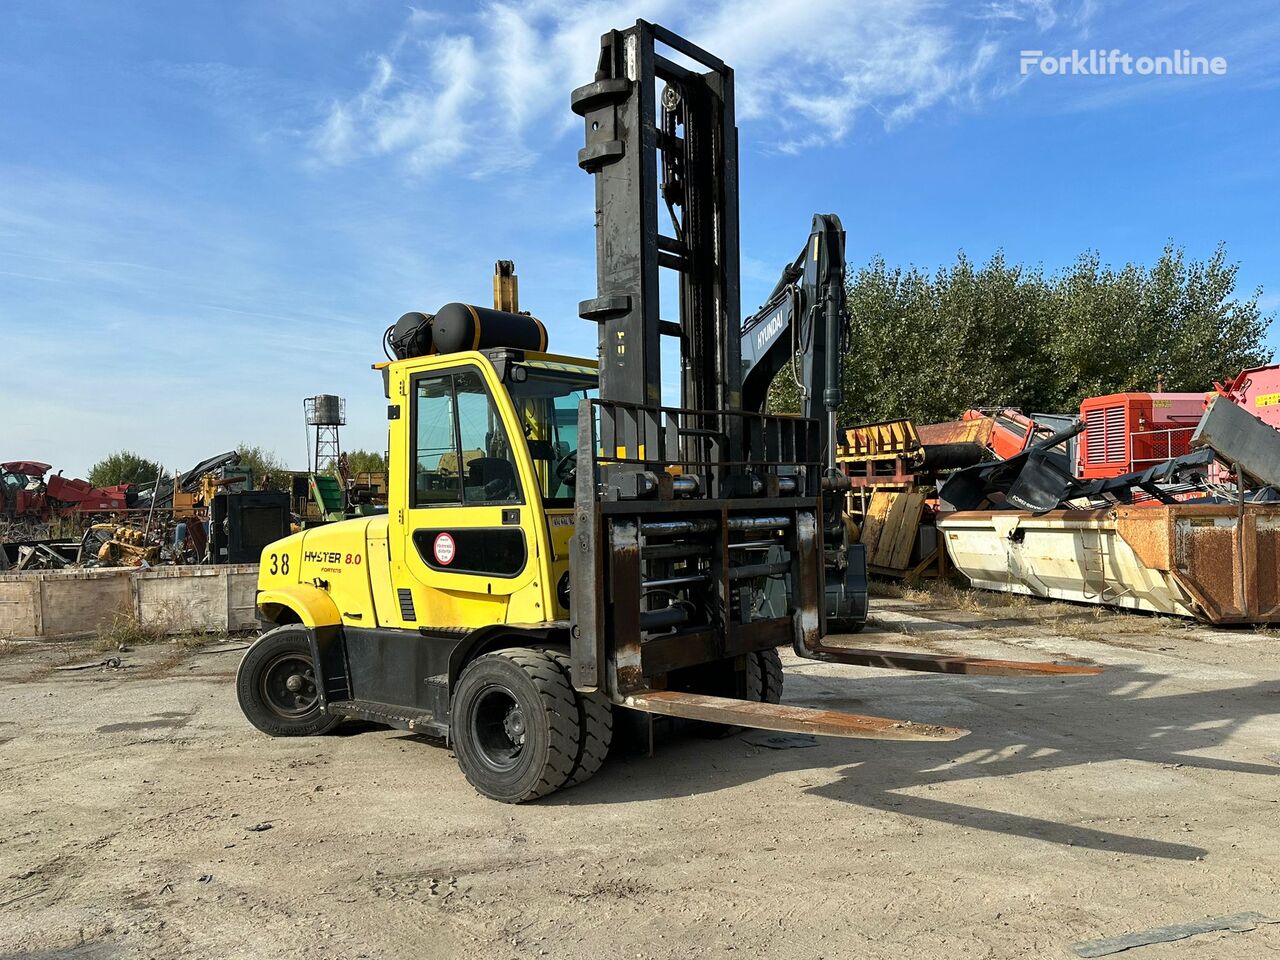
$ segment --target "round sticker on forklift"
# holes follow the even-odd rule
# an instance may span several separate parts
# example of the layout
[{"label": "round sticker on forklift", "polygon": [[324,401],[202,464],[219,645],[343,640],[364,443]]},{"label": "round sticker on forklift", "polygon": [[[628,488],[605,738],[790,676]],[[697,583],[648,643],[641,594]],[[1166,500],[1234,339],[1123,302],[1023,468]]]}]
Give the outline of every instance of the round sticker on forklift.
[{"label": "round sticker on forklift", "polygon": [[456,547],[453,537],[448,532],[442,532],[435,537],[433,548],[434,556],[437,562],[442,565],[449,565],[455,557]]}]

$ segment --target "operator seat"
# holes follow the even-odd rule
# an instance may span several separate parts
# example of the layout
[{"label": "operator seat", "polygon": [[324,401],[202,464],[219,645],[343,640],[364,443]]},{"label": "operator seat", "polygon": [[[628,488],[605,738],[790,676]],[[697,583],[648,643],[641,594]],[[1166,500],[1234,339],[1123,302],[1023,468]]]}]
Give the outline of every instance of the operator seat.
[{"label": "operator seat", "polygon": [[487,500],[517,500],[518,483],[515,468],[511,461],[504,458],[490,457],[478,457],[468,462],[467,489],[471,494]]}]

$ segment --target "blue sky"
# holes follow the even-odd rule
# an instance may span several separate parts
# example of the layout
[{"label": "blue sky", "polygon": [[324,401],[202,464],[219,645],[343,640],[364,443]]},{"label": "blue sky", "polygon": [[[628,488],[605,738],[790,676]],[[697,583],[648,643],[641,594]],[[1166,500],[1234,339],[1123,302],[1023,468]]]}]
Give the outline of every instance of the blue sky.
[{"label": "blue sky", "polygon": [[[813,0],[803,3],[562,2],[417,4],[314,0],[118,3],[7,0],[0,17],[0,458],[42,459],[77,475],[110,450],[129,447],[178,469],[247,440],[304,466],[303,396],[332,391],[348,398],[344,446],[384,447],[384,400],[369,364],[381,358],[380,333],[401,313],[460,299],[488,303],[494,259],[516,260],[523,305],[549,324],[553,350],[593,354],[594,326],[576,318],[577,301],[595,295],[591,179],[575,167],[581,124],[568,110],[568,91],[591,78],[600,32],[644,16],[686,34],[736,67],[739,93],[744,310],[753,310],[804,240],[813,211],[839,212],[849,233],[849,258],[936,267],[963,251],[981,261],[1001,247],[1009,259],[1060,268],[1091,247],[1107,262],[1152,261],[1170,239],[1203,257],[1224,240],[1245,292],[1262,285],[1267,310],[1280,306],[1280,13],[1272,3],[1107,4],[1098,0],[999,0],[950,6],[928,0]],[[1155,56],[1180,48],[1229,61],[1223,77],[1068,77],[1019,74],[1021,49],[1065,54],[1095,47]]]}]

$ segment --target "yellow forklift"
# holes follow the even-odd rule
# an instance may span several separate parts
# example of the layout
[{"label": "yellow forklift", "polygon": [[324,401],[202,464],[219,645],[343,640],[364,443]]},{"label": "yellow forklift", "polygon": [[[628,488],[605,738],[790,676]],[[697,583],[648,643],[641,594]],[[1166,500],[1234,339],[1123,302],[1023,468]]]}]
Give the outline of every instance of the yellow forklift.
[{"label": "yellow forklift", "polygon": [[[810,659],[937,672],[1060,675],[1097,672],[1093,668],[854,649],[827,641],[829,557],[841,548],[844,479],[832,461],[837,382],[821,390],[829,418],[772,416],[744,406],[738,273],[737,152],[732,72],[722,61],[661,27],[643,22],[603,36],[596,77],[571,97],[587,133],[578,164],[595,177],[598,295],[579,306],[582,317],[599,325],[598,360],[549,353],[547,328],[518,309],[510,266],[495,279],[497,310],[453,302],[433,314],[407,313],[385,334],[389,362],[379,364],[388,403],[388,514],[329,524],[273,543],[262,554],[257,603],[267,629],[245,654],[236,683],[247,719],[271,736],[321,734],[349,716],[445,739],[478,792],[502,802],[524,802],[588,779],[606,759],[617,709],[774,730],[895,740],[955,739],[964,729],[782,705],[781,644]],[[832,332],[843,320],[843,271],[837,272],[795,318],[803,344],[815,323]],[[663,406],[659,342],[666,335],[680,342],[681,406]],[[680,319],[660,318],[660,270],[676,275]],[[659,205],[670,214],[671,235],[659,231]]]}]

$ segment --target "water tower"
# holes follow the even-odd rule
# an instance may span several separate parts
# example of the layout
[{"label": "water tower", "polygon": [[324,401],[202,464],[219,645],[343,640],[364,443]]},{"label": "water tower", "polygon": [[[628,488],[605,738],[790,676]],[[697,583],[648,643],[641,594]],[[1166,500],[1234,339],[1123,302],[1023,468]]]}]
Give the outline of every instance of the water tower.
[{"label": "water tower", "polygon": [[340,454],[339,427],[345,424],[345,399],[332,395],[319,395],[304,399],[304,410],[310,442],[310,430],[314,428],[314,445],[309,444],[310,468],[313,473],[329,472],[336,464]]}]

